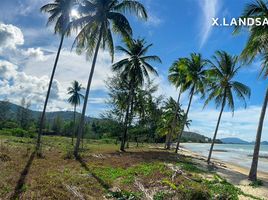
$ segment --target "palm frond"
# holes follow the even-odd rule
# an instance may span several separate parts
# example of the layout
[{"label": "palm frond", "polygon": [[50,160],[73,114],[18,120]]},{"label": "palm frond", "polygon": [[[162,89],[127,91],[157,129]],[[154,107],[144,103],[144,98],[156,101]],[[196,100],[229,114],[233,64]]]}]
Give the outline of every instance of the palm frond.
[{"label": "palm frond", "polygon": [[143,19],[147,19],[148,18],[146,9],[145,8],[140,2],[133,0],[123,0],[121,3],[113,7],[113,10],[118,11],[125,13],[135,13],[136,16]]}]

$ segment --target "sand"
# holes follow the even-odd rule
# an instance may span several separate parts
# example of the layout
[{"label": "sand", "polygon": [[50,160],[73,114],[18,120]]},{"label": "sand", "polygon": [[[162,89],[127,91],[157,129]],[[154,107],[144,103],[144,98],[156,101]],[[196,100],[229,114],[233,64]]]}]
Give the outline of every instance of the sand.
[{"label": "sand", "polygon": [[[247,177],[249,172],[249,169],[244,168],[234,163],[227,163],[216,159],[212,159],[212,163],[213,163],[215,167],[215,171],[221,176],[228,180],[231,183],[235,185],[241,189],[245,193],[253,195],[262,199],[268,200],[268,173],[264,172],[258,172],[258,179],[262,180],[263,182],[263,186],[260,186],[256,188],[249,186],[250,182]],[[207,168],[208,168],[208,166],[206,162],[206,157],[203,156],[185,149],[181,148],[180,152],[179,153],[192,157],[195,162],[199,163],[202,167]],[[242,200],[252,199],[250,198],[246,198],[243,196],[239,198]]]}]

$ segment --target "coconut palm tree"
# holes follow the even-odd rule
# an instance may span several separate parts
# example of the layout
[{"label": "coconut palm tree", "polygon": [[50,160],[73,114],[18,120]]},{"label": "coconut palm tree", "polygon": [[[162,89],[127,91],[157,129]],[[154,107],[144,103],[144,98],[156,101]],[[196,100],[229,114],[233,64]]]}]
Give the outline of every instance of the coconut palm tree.
[{"label": "coconut palm tree", "polygon": [[[186,80],[185,79],[185,71],[183,70],[179,67],[180,61],[180,59],[179,59],[175,61],[169,69],[169,73],[168,78],[170,83],[175,86],[179,90],[177,102],[177,106],[175,108],[176,112],[179,108],[181,95],[186,89],[184,84]],[[170,135],[174,135],[175,127],[177,119],[176,118],[176,114],[175,116],[174,114],[173,125],[171,128]],[[169,140],[166,145],[167,149],[170,149],[171,141]],[[166,138],[170,139],[173,138],[169,136]]]},{"label": "coconut palm tree", "polygon": [[72,141],[72,145],[73,143],[73,139],[75,135],[76,127],[75,129],[76,119],[76,107],[80,105],[81,99],[84,99],[84,95],[82,93],[81,95],[81,90],[83,90],[82,84],[81,84],[76,80],[71,83],[72,86],[67,89],[68,90],[68,94],[71,95],[68,100],[69,103],[74,106],[74,110],[73,123],[73,128]]},{"label": "coconut palm tree", "polygon": [[84,125],[84,122],[88,98],[96,63],[99,50],[101,46],[104,50],[107,46],[113,61],[114,51],[114,47],[112,31],[115,33],[119,33],[121,36],[128,37],[132,34],[132,30],[130,25],[127,19],[124,14],[128,13],[133,14],[143,19],[147,19],[147,14],[145,9],[143,5],[137,1],[133,0],[85,0],[80,8],[81,15],[82,17],[76,20],[71,24],[74,28],[81,29],[76,38],[74,44],[77,48],[78,53],[86,52],[87,57],[91,57],[93,55],[92,65],[88,80],[83,108],[78,131],[76,144],[74,149],[74,153],[75,157],[77,157]]},{"label": "coconut palm tree", "polygon": [[[268,71],[268,50],[267,46],[268,38],[268,26],[252,26],[248,28],[249,34],[249,38],[244,49],[241,54],[241,59],[247,64],[251,63],[259,55],[262,61],[260,77],[262,75],[267,79]],[[253,181],[257,181],[257,172],[259,153],[261,142],[262,131],[268,102],[268,88],[267,88],[263,103],[256,135],[255,145],[251,167],[249,175],[249,179]],[[241,17],[250,18],[259,18],[264,19],[268,17],[268,10],[267,1],[260,0],[256,0],[256,1],[252,3],[247,5],[244,10]],[[237,26],[234,33],[239,33],[242,28]]]},{"label": "coconut palm tree", "polygon": [[54,34],[59,34],[61,38],[54,64],[48,88],[42,113],[40,120],[40,124],[38,134],[36,147],[38,154],[41,154],[41,148],[40,150],[41,142],[42,128],[44,124],[46,109],[51,89],[56,69],[64,39],[65,36],[69,36],[70,34],[69,24],[70,22],[70,15],[72,7],[76,4],[76,0],[54,0],[54,2],[45,5],[40,9],[42,13],[43,12],[49,13],[50,16],[49,16],[47,24],[48,25],[55,23],[54,30]]},{"label": "coconut palm tree", "polygon": [[209,85],[207,91],[209,93],[204,105],[204,108],[210,101],[214,100],[217,108],[221,107],[215,130],[208,157],[207,162],[210,163],[212,153],[216,138],[221,119],[224,109],[228,106],[234,114],[235,107],[234,102],[234,96],[243,101],[246,107],[246,97],[250,98],[250,88],[242,83],[234,80],[238,72],[241,67],[237,65],[238,61],[238,57],[229,55],[226,51],[217,51],[213,57],[214,62],[215,63],[211,62],[211,68],[208,72],[208,77]]},{"label": "coconut palm tree", "polygon": [[116,63],[112,66],[113,71],[122,73],[121,74],[122,79],[128,80],[130,89],[129,90],[128,103],[124,123],[124,132],[122,133],[122,137],[120,150],[124,152],[126,139],[127,137],[128,125],[131,117],[130,115],[130,111],[133,106],[133,101],[135,94],[135,88],[143,86],[145,81],[144,78],[147,78],[149,81],[149,73],[156,75],[158,75],[157,72],[154,68],[149,62],[154,61],[161,63],[160,57],[154,55],[152,56],[145,56],[152,44],[146,45],[145,40],[141,39],[133,40],[135,39],[125,39],[126,48],[118,45],[117,49],[122,52],[124,52],[128,57]]},{"label": "coconut palm tree", "polygon": [[207,70],[205,68],[208,63],[208,61],[202,58],[201,54],[193,53],[192,53],[189,58],[182,58],[178,64],[182,71],[184,71],[185,77],[185,82],[183,85],[184,88],[189,88],[189,100],[187,109],[185,114],[185,118],[181,128],[180,133],[178,136],[178,139],[176,148],[175,153],[177,153],[179,148],[180,140],[182,136],[185,126],[185,122],[187,121],[188,115],[191,105],[194,94],[202,93],[203,94],[204,93],[206,76],[206,72]]},{"label": "coconut palm tree", "polygon": [[[177,102],[171,97],[166,101],[165,100],[164,105],[162,108],[162,114],[160,120],[158,121],[158,125],[157,132],[161,135],[166,135],[166,137],[165,148],[169,148],[166,146],[170,145],[172,139],[175,135],[176,134],[171,134],[173,126],[175,129],[176,130],[172,133],[175,133],[175,131],[179,131],[182,127],[182,125],[184,121],[185,114],[183,110],[181,109],[181,105],[177,105]],[[187,120],[185,126],[188,127],[190,126],[190,120]],[[175,127],[174,124],[174,114],[176,116]]]}]

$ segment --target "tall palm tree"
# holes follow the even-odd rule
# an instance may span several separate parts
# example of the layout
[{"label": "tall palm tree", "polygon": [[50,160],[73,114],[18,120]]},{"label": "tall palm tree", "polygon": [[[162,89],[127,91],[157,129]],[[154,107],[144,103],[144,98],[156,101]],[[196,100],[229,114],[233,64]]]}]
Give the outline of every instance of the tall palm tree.
[{"label": "tall palm tree", "polygon": [[[241,55],[242,60],[246,63],[250,63],[259,55],[262,61],[261,71],[260,75],[262,75],[266,78],[268,74],[268,49],[267,45],[268,39],[268,26],[253,26],[248,28],[249,34],[249,38],[243,51]],[[254,150],[252,162],[251,167],[249,174],[249,179],[253,181],[257,180],[257,172],[259,153],[261,142],[262,131],[267,107],[268,103],[268,88],[267,88],[263,103],[258,125],[256,137]],[[243,13],[242,12],[242,17],[249,18],[259,18],[264,19],[268,17],[268,5],[267,1],[261,0],[256,0],[256,1],[246,6]],[[239,33],[242,28],[237,26],[234,33]]]},{"label": "tall palm tree", "polygon": [[208,61],[202,58],[201,54],[193,53],[192,53],[189,58],[186,58],[180,59],[179,66],[184,72],[185,74],[185,82],[183,86],[185,88],[189,88],[189,100],[187,109],[185,114],[185,118],[181,128],[176,147],[175,153],[177,153],[179,148],[180,142],[180,140],[184,131],[185,125],[186,120],[187,122],[188,115],[191,105],[194,94],[202,93],[203,94],[204,93],[206,76],[206,72],[207,70],[205,68],[208,63]]},{"label": "tall palm tree", "polygon": [[250,98],[250,88],[247,86],[239,82],[234,80],[238,72],[241,67],[237,65],[238,61],[238,57],[229,55],[226,51],[217,51],[213,57],[214,62],[215,63],[211,62],[211,68],[208,72],[208,79],[209,85],[207,90],[209,94],[205,102],[204,107],[213,99],[217,108],[221,107],[220,113],[218,119],[213,138],[207,161],[209,165],[212,153],[216,138],[221,119],[224,110],[227,105],[231,110],[234,114],[235,107],[234,102],[234,95],[239,99],[244,101],[246,107],[246,97]]},{"label": "tall palm tree", "polygon": [[80,144],[81,137],[83,132],[84,122],[88,98],[96,63],[99,50],[101,46],[104,50],[107,46],[113,61],[114,51],[114,47],[112,31],[126,37],[132,36],[132,30],[130,25],[127,19],[124,14],[127,13],[134,14],[139,17],[143,19],[147,19],[147,14],[145,9],[143,5],[137,1],[133,0],[85,0],[80,8],[80,10],[82,17],[76,20],[72,23],[72,27],[81,29],[75,40],[74,45],[76,45],[78,53],[82,53],[85,49],[87,57],[91,57],[93,55],[92,65],[88,80],[83,108],[80,122],[79,127],[76,144],[74,150],[74,154],[77,158]]},{"label": "tall palm tree", "polygon": [[82,84],[81,84],[76,80],[71,83],[72,86],[67,89],[68,90],[68,94],[71,95],[68,100],[69,103],[74,106],[74,110],[73,123],[73,128],[72,141],[72,145],[73,143],[73,139],[75,135],[76,128],[76,107],[80,105],[81,99],[84,99],[84,95],[82,93],[81,95],[81,90],[83,90]]},{"label": "tall palm tree", "polygon": [[152,44],[146,45],[146,41],[139,39],[136,40],[132,39],[125,39],[126,48],[118,45],[117,49],[122,52],[124,52],[128,57],[116,63],[112,66],[113,71],[120,72],[123,79],[128,80],[129,84],[129,90],[128,103],[124,123],[124,132],[122,133],[122,137],[120,150],[124,152],[128,129],[129,119],[131,118],[130,111],[133,106],[133,101],[135,94],[135,88],[143,86],[145,80],[143,79],[146,78],[149,80],[149,73],[153,74],[158,75],[156,70],[154,68],[149,62],[154,61],[162,63],[159,57],[154,55],[152,56],[145,56]]},{"label": "tall palm tree", "polygon": [[[177,110],[178,111],[180,103],[181,94],[187,89],[183,87],[185,86],[184,84],[186,80],[185,79],[185,71],[180,68],[180,59],[179,59],[175,61],[169,69],[169,73],[168,78],[171,84],[175,86],[179,91],[177,102],[177,106],[175,108],[175,114]],[[175,128],[177,119],[176,120],[176,115],[174,114],[173,124],[171,128],[170,135],[174,135]],[[171,141],[169,140],[173,137],[168,136],[167,138],[169,139],[166,145],[167,149],[170,149]]]},{"label": "tall palm tree", "polygon": [[69,24],[70,22],[70,15],[72,7],[76,4],[76,0],[54,0],[54,2],[50,3],[47,4],[40,8],[41,12],[45,12],[50,14],[50,16],[48,19],[47,25],[49,25],[53,23],[55,23],[54,32],[55,34],[59,34],[61,37],[60,42],[55,60],[48,88],[42,113],[40,120],[40,124],[38,134],[36,147],[38,154],[41,154],[41,148],[40,150],[41,143],[42,127],[44,126],[44,122],[46,110],[47,105],[52,85],[57,65],[61,50],[64,39],[65,36],[69,36],[70,34]]}]

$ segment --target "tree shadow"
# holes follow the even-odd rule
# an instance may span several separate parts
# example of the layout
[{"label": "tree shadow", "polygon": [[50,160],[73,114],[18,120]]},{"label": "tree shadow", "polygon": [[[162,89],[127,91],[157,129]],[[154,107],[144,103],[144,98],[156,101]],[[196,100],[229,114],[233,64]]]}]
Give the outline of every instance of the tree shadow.
[{"label": "tree shadow", "polygon": [[79,157],[75,159],[81,164],[81,165],[91,176],[97,180],[97,181],[104,189],[108,190],[112,187],[110,185],[106,183],[91,170],[89,168],[85,161],[79,156]]},{"label": "tree shadow", "polygon": [[[216,172],[228,180],[232,183],[236,185],[240,185],[244,183],[245,186],[245,181],[248,184],[252,182],[248,180],[248,174],[245,174],[237,171],[231,170],[227,168],[218,167],[218,169],[216,169]],[[267,187],[268,185],[267,179],[264,178],[266,177],[262,177],[262,173],[260,171],[259,174],[260,174],[258,178],[262,181],[264,187]]]},{"label": "tree shadow", "polygon": [[19,199],[22,192],[23,192],[23,188],[25,184],[25,181],[29,172],[31,166],[33,161],[36,154],[36,151],[34,151],[29,158],[29,160],[28,160],[26,165],[20,175],[20,177],[17,183],[13,193],[10,199],[10,200],[14,200]]}]

